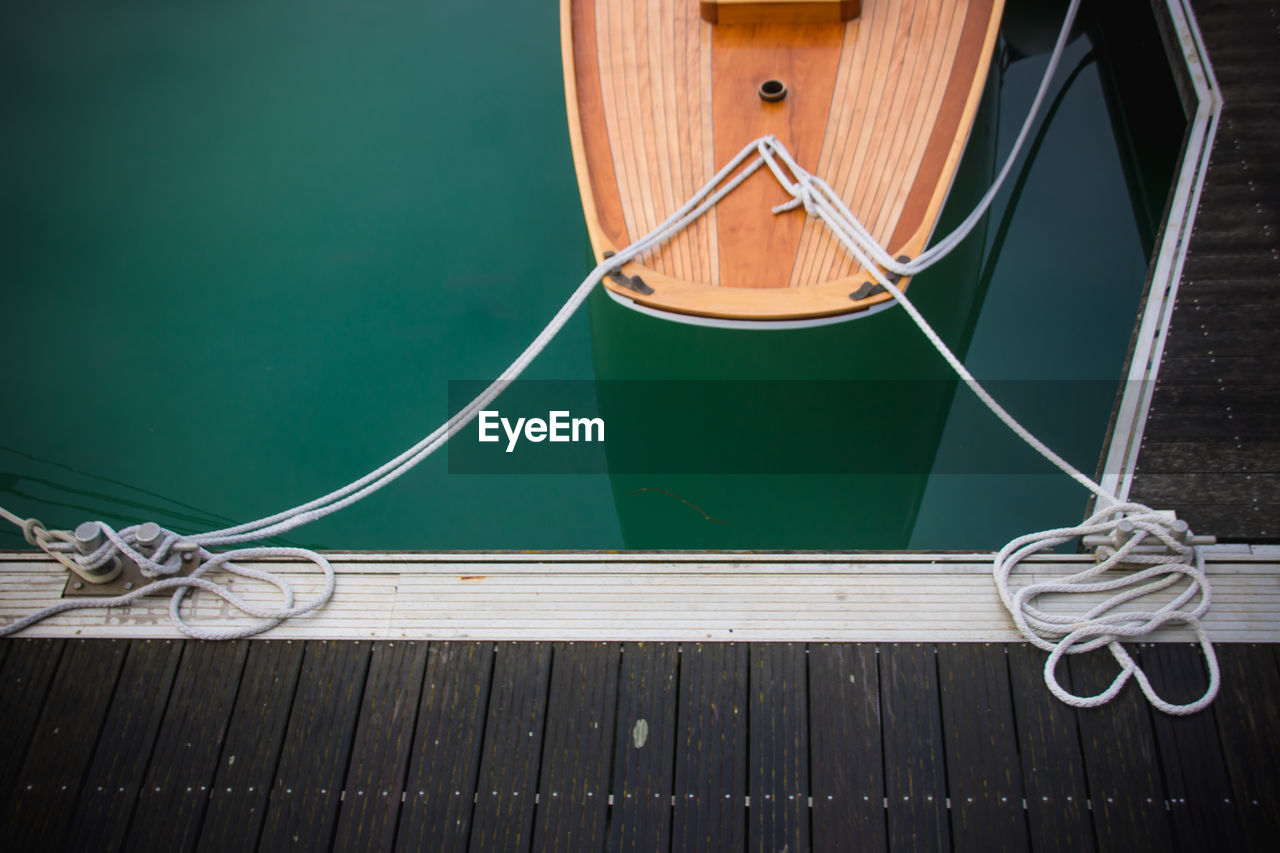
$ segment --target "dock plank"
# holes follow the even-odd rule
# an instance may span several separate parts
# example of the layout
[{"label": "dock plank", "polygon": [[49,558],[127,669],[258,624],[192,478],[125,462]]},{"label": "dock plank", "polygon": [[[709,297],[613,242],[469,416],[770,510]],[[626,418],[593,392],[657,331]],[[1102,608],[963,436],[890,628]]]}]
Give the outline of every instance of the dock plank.
[{"label": "dock plank", "polygon": [[8,650],[0,678],[0,716],[5,722],[0,728],[0,802],[7,802],[20,770],[50,684],[66,645],[66,641],[22,638],[6,640],[4,644]]},{"label": "dock plank", "polygon": [[1245,849],[1259,851],[1274,849],[1275,840],[1280,837],[1280,780],[1276,777],[1280,763],[1280,739],[1276,735],[1276,726],[1280,716],[1280,675],[1272,647],[1249,644],[1223,644],[1216,647],[1221,666],[1222,684],[1214,709],[1219,736],[1245,843]]},{"label": "dock plank", "polygon": [[532,848],[537,851],[559,851],[563,853],[604,848],[607,835],[610,760],[614,735],[620,649],[616,643],[554,643],[539,791],[539,801]]},{"label": "dock plank", "polygon": [[145,781],[141,787],[125,844],[125,850],[192,850],[196,846],[209,795],[248,650],[246,641],[223,642],[185,641],[184,652],[167,705],[164,721],[158,734]]},{"label": "dock plank", "polygon": [[292,641],[255,641],[249,645],[239,692],[230,715],[223,751],[211,790],[198,848],[202,852],[254,850],[261,830],[303,659],[305,643]]},{"label": "dock plank", "polygon": [[122,849],[135,802],[144,780],[157,735],[166,713],[167,703],[185,645],[180,641],[152,640],[132,640],[130,645],[107,717],[75,809],[70,815],[67,851],[113,851]]},{"label": "dock plank", "polygon": [[297,849],[326,849],[331,846],[353,737],[369,663],[370,649],[369,642],[314,641],[307,643],[295,697],[259,845],[262,850]]},{"label": "dock plank", "polygon": [[[1210,707],[1193,715],[1175,716],[1153,711],[1152,717],[1175,838],[1184,849],[1240,849],[1243,843],[1239,822],[1231,798],[1231,789],[1217,733],[1214,707]],[[1200,646],[1193,644],[1149,644],[1139,647],[1140,662],[1158,694],[1170,702],[1182,704],[1198,699],[1207,688],[1208,679]]]},{"label": "dock plank", "polygon": [[885,644],[880,647],[881,695],[889,849],[951,849],[951,837],[946,802],[944,740],[939,708],[939,692],[935,648],[930,644]]},{"label": "dock plank", "polygon": [[[1136,684],[1130,683],[1106,706],[1078,711],[1078,721],[1098,845],[1101,851],[1130,851],[1136,849],[1171,849],[1173,840],[1161,779],[1161,771],[1146,701]],[[1087,654],[1070,656],[1068,662],[1073,688],[1078,695],[1091,696],[1103,691],[1115,677],[1118,667],[1108,651],[1098,650]]]},{"label": "dock plank", "polygon": [[622,648],[614,745],[612,793],[614,797],[608,847],[612,851],[670,850],[670,838],[676,734],[676,700],[679,672],[679,648],[673,643],[625,643]]},{"label": "dock plank", "polygon": [[673,850],[740,851],[745,848],[745,810],[748,734],[747,730],[748,674],[747,645],[735,643],[695,643],[682,646],[681,657],[672,833]]},{"label": "dock plank", "polygon": [[71,813],[100,734],[128,648],[127,641],[77,640],[68,643],[44,702],[25,761],[5,806],[0,831],[4,847],[15,850],[59,849],[67,835],[67,815]]},{"label": "dock plank", "polygon": [[813,842],[814,850],[839,851],[883,850],[887,848],[885,818],[879,675],[876,648],[871,644],[821,644],[811,645],[809,657],[809,691]]},{"label": "dock plank", "polygon": [[495,650],[492,643],[436,642],[429,645],[412,755],[405,784],[406,794],[395,846],[406,853],[429,848],[444,853],[465,851],[470,833]]},{"label": "dock plank", "polygon": [[390,850],[393,845],[420,696],[427,648],[425,642],[382,642],[374,644],[346,779],[344,799],[340,811],[334,846],[337,850]]},{"label": "dock plank", "polygon": [[750,645],[749,715],[749,771],[748,850],[810,850],[809,827],[809,790],[807,674],[807,656],[804,643],[755,643]]},{"label": "dock plank", "polygon": [[469,849],[478,852],[498,849],[516,852],[530,850],[551,668],[552,648],[548,642],[522,643],[507,642],[497,645],[476,800]]},{"label": "dock plank", "polygon": [[1030,841],[1023,805],[1023,785],[1010,684],[1004,647],[998,644],[950,644],[938,645],[938,668],[948,772],[954,851],[1028,850]]},{"label": "dock plank", "polygon": [[[1022,771],[1032,849],[1039,851],[1090,851],[1096,848],[1090,821],[1088,795],[1076,711],[1049,693],[1043,679],[1043,668],[1048,655],[1028,643],[1008,645],[1008,658],[1016,725],[1019,737]],[[1068,666],[1061,665],[1057,674],[1067,688],[1072,688]]]}]

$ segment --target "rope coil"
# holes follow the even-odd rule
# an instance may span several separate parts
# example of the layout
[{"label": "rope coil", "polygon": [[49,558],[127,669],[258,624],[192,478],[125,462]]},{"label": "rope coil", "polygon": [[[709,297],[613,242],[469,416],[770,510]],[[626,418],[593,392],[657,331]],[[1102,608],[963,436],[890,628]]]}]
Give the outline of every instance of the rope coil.
[{"label": "rope coil", "polygon": [[[1201,550],[1182,541],[1186,524],[1136,502],[1111,505],[1077,525],[1024,535],[1008,543],[995,558],[992,570],[998,593],[1021,633],[1034,645],[1050,653],[1043,672],[1047,686],[1062,702],[1081,708],[1098,707],[1114,698],[1130,677],[1135,677],[1148,701],[1161,712],[1176,715],[1192,714],[1210,705],[1220,686],[1220,671],[1214,650],[1200,620],[1213,601]],[[1120,640],[1142,638],[1164,626],[1182,624],[1194,631],[1204,655],[1209,683],[1201,698],[1179,706],[1159,697],[1142,669],[1122,646]],[[1029,557],[1079,537],[1112,533],[1126,525],[1132,532],[1123,545],[1099,547],[1097,565],[1063,577],[1029,583],[1014,590],[1010,580],[1017,566]],[[1120,667],[1120,671],[1107,689],[1093,696],[1081,696],[1064,689],[1057,677],[1057,665],[1064,655],[1086,653],[1106,646]],[[1091,600],[1101,593],[1110,595],[1081,612],[1058,613],[1039,607],[1036,601],[1043,596],[1083,596]],[[1176,595],[1153,609],[1138,606],[1142,600],[1175,587]],[[1164,548],[1147,550],[1150,538],[1159,541]],[[1135,609],[1123,608],[1133,602]],[[1180,580],[1186,585],[1177,591]]]}]

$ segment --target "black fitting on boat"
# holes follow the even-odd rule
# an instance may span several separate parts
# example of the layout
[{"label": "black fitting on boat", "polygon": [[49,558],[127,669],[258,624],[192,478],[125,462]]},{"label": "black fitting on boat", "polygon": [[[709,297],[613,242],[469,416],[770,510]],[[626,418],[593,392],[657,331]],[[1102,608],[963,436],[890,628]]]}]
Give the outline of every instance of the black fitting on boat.
[{"label": "black fitting on boat", "polygon": [[880,293],[884,293],[885,291],[882,285],[871,281],[866,281],[855,291],[849,294],[852,300],[861,300]]},{"label": "black fitting on boat", "polygon": [[[887,272],[884,277],[890,282],[895,284],[903,278],[902,274],[894,272]],[[899,255],[896,259],[898,263],[903,264],[907,263],[911,260],[909,256],[903,255]]]},{"label": "black fitting on boat", "polygon": [[[852,300],[858,300],[863,299],[886,292],[884,287],[878,283],[866,280],[858,289],[849,294]],[[903,275],[895,272],[884,272],[885,281],[895,284],[902,280]],[[903,264],[907,263],[911,260],[909,256],[899,255],[896,259],[898,263]]]},{"label": "black fitting on boat", "polygon": [[[648,295],[654,292],[653,288],[647,285],[639,275],[629,276],[621,272],[620,269],[613,269],[608,274],[610,280],[619,285],[627,288],[643,295]],[[603,254],[606,259],[612,257],[617,253],[608,251]]]},{"label": "black fitting on boat", "polygon": [[758,92],[760,99],[766,102],[777,102],[782,100],[786,97],[787,91],[785,84],[781,81],[776,79],[769,79],[760,84]]}]

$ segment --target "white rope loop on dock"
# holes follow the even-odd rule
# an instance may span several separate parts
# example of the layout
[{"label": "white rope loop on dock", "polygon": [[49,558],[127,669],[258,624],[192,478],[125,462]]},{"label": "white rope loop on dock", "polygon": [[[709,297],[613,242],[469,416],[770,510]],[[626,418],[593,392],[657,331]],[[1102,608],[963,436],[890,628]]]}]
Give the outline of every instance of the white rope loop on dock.
[{"label": "white rope loop on dock", "polygon": [[[1076,707],[1095,708],[1113,699],[1131,676],[1136,678],[1144,695],[1158,711],[1183,716],[1206,708],[1215,698],[1221,681],[1216,654],[1200,620],[1213,601],[1201,550],[1183,542],[1169,515],[1132,502],[1107,506],[1077,526],[1031,533],[1012,540],[996,556],[992,570],[999,595],[1021,633],[1036,647],[1051,652],[1043,670],[1047,687],[1058,699]],[[1196,635],[1205,660],[1209,683],[1201,698],[1186,704],[1172,704],[1158,694],[1143,671],[1121,644],[1121,640],[1138,640],[1166,625],[1187,625]],[[1133,533],[1121,546],[1099,548],[1100,562],[1086,570],[1049,580],[1034,581],[1014,590],[1009,581],[1018,565],[1028,557],[1079,537],[1111,533],[1123,524],[1131,527]],[[1120,667],[1119,674],[1105,690],[1091,697],[1068,692],[1057,678],[1057,667],[1063,655],[1084,653],[1106,646]],[[1043,610],[1035,604],[1041,596],[1083,595],[1093,597],[1100,593],[1112,594],[1083,612],[1061,613]],[[1186,585],[1156,609],[1123,608],[1176,586],[1180,581]],[[1153,538],[1161,544],[1151,554],[1143,551]]]},{"label": "white rope loop on dock", "polygon": [[[1072,0],[1031,110],[995,182],[962,224],[915,259],[899,263],[873,236],[825,181],[804,170],[773,135],[750,142],[686,203],[644,237],[597,265],[536,337],[493,384],[421,441],[370,473],[322,497],[257,521],[186,537],[198,550],[202,564],[188,577],[177,577],[177,534],[164,530],[160,546],[149,556],[135,548],[136,525],[117,531],[98,521],[108,542],[88,556],[75,553],[73,537],[0,509],[5,518],[23,527],[27,539],[73,570],[91,569],[118,555],[128,556],[150,577],[164,578],[120,597],[64,601],[0,629],[0,637],[72,608],[120,606],[151,592],[174,589],[169,615],[180,631],[204,640],[250,636],[323,606],[335,590],[333,569],[324,557],[308,549],[256,547],[213,553],[208,548],[261,540],[286,532],[347,507],[398,479],[458,433],[515,380],[555,336],[605,275],[657,248],[698,219],[761,167],[766,167],[794,199],[773,209],[776,214],[802,206],[808,215],[824,223],[847,250],[900,305],[970,390],[1011,430],[1039,454],[1099,498],[1101,509],[1080,525],[1024,535],[1010,542],[995,558],[993,572],[997,588],[1017,627],[1034,645],[1051,652],[1044,671],[1048,688],[1061,700],[1077,707],[1094,707],[1112,699],[1132,676],[1154,707],[1168,714],[1190,714],[1207,706],[1217,694],[1220,677],[1214,650],[1199,620],[1212,600],[1202,561],[1167,515],[1138,504],[1123,503],[1032,435],[968,371],[888,274],[911,276],[930,268],[961,243],[985,215],[1013,166],[1030,131],[1070,35],[1080,0]],[[1199,700],[1183,705],[1169,703],[1156,694],[1145,674],[1119,642],[1142,637],[1166,624],[1187,624],[1197,635],[1205,656],[1210,686]],[[1034,583],[1012,592],[1009,578],[1024,558],[1084,535],[1112,532],[1125,522],[1137,532],[1093,568],[1056,580]],[[1090,698],[1069,693],[1057,680],[1056,667],[1062,656],[1107,646],[1121,670],[1104,692]],[[180,604],[195,588],[211,592],[241,611],[264,621],[236,631],[216,631],[186,622]],[[305,559],[315,563],[327,578],[323,592],[307,604],[295,607],[293,590],[282,577],[233,562],[269,558]],[[224,587],[201,576],[216,569],[277,586],[282,596],[281,608],[257,609]],[[1115,592],[1111,597],[1080,614],[1060,615],[1035,607],[1036,599],[1049,594]],[[1120,607],[1166,589],[1186,578],[1188,586],[1155,610],[1127,610]],[[1148,555],[1137,550],[1152,537],[1163,544],[1169,555]],[[1105,580],[1102,576],[1132,565],[1148,567]],[[1194,599],[1199,601],[1190,611],[1182,609]]]}]

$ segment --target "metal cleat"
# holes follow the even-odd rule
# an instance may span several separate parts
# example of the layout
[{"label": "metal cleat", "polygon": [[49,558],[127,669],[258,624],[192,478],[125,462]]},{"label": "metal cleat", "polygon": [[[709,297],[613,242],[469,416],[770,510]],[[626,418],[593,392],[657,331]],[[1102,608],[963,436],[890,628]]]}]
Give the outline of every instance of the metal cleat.
[{"label": "metal cleat", "polygon": [[[1096,558],[1100,560],[1110,557],[1110,553],[1103,553],[1104,549],[1109,552],[1117,551],[1141,532],[1130,519],[1120,519],[1108,534],[1091,534],[1084,536],[1082,541],[1085,548],[1093,550]],[[1209,535],[1193,535],[1186,520],[1178,519],[1174,511],[1159,511],[1166,529],[1174,540],[1185,546],[1194,547],[1216,544],[1216,537]],[[1177,555],[1165,543],[1154,535],[1148,534],[1139,545],[1132,548],[1129,553],[1136,555]]]}]

